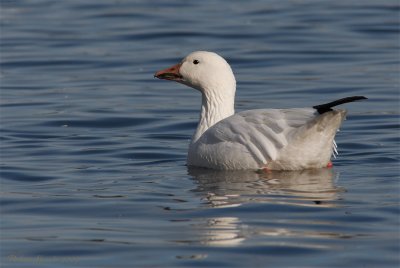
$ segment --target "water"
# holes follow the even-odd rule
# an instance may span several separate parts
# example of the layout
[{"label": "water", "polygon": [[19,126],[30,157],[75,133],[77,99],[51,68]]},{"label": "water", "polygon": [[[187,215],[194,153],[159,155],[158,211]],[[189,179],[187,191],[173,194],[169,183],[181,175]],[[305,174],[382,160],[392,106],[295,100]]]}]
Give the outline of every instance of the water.
[{"label": "water", "polygon": [[[399,5],[398,1],[231,1],[218,2],[210,1],[25,1],[10,0],[1,2],[1,267],[327,267],[399,267],[399,258]],[[368,95],[368,101],[346,105],[349,115],[337,137],[340,155],[334,162],[334,169],[313,171],[258,174],[254,172],[220,172],[186,168],[185,163],[186,149],[197,122],[200,98],[196,91],[177,84],[153,79],[154,72],[174,64],[189,52],[200,49],[219,52],[231,63],[238,81],[237,110],[284,107],[305,107],[352,95]]]}]

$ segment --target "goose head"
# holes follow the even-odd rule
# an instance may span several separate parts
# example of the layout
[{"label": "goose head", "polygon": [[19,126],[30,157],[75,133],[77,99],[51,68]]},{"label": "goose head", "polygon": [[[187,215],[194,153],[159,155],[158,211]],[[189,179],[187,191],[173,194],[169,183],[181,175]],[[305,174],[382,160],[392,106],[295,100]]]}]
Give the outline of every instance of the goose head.
[{"label": "goose head", "polygon": [[158,78],[178,82],[198,90],[202,93],[202,102],[199,122],[195,134],[193,135],[191,144],[194,144],[208,128],[223,119],[234,114],[234,102],[236,87],[236,83],[234,75],[230,66],[222,57],[215,53],[203,51],[198,51],[192,53],[187,56],[179,63],[169,68],[157,72],[154,76]]},{"label": "goose head", "polygon": [[206,95],[214,95],[221,96],[225,95],[230,96],[234,95],[236,87],[236,83],[234,75],[231,68],[224,58],[213,52],[201,51],[198,51],[191,53],[187,56],[179,63],[169,68],[157,72],[154,76],[158,78],[178,82],[198,90]]}]

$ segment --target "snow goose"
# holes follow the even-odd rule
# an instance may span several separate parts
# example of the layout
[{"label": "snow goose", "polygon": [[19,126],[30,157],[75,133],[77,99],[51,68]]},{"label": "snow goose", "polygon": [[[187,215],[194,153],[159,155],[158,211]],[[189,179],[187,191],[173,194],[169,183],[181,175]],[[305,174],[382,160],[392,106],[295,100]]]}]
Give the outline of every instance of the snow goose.
[{"label": "snow goose", "polygon": [[154,76],[160,79],[175,81],[196,89],[202,93],[202,102],[199,122],[189,146],[187,161],[187,165],[214,169],[225,170],[263,169],[268,170],[298,170],[331,167],[331,156],[337,154],[336,145],[334,137],[346,114],[346,110],[335,110],[331,108],[341,104],[367,98],[360,96],[348,97],[324,104],[306,108],[278,109],[261,109],[244,111],[234,114],[234,102],[236,87],[235,77],[230,66],[222,57],[215,53],[204,51],[197,51],[188,55],[179,63],[169,68],[157,72]]}]

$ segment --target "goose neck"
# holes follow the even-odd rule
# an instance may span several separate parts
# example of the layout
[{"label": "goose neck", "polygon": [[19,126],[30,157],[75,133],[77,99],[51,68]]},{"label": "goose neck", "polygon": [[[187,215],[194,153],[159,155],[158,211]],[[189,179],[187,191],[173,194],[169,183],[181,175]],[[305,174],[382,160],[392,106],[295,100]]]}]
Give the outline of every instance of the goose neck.
[{"label": "goose neck", "polygon": [[192,140],[192,143],[196,142],[207,129],[211,127],[218,122],[234,114],[234,93],[230,96],[220,96],[217,94],[208,94],[202,93],[202,103],[200,117],[197,129]]}]

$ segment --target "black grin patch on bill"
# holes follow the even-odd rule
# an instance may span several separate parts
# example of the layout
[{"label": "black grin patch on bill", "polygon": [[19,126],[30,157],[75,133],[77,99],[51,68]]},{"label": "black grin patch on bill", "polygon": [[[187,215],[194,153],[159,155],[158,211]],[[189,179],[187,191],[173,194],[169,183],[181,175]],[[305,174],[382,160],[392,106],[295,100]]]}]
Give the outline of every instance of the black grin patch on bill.
[{"label": "black grin patch on bill", "polygon": [[156,77],[160,79],[173,80],[181,80],[184,78],[181,75],[173,73],[163,73],[156,76]]}]

